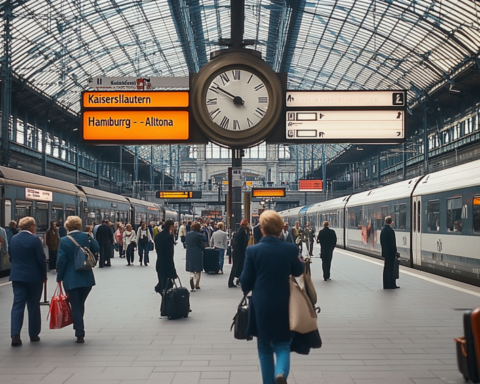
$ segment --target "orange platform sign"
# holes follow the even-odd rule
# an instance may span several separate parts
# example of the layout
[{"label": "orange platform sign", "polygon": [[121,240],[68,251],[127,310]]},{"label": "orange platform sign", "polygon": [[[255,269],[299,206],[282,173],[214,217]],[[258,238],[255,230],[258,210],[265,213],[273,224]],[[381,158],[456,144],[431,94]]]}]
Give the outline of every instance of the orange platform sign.
[{"label": "orange platform sign", "polygon": [[304,191],[316,191],[320,192],[323,191],[323,181],[321,180],[299,180],[299,190]]},{"label": "orange platform sign", "polygon": [[189,136],[189,113],[186,111],[84,111],[82,116],[83,132],[83,139],[86,141],[107,141],[164,140],[188,140]]},{"label": "orange platform sign", "polygon": [[106,91],[102,92],[98,91],[92,92],[87,91],[83,93],[82,102],[82,107],[86,109],[89,108],[107,108],[111,109],[124,108],[134,108],[138,109],[153,108],[187,108],[189,105],[189,93],[184,91],[180,92],[156,91],[141,91],[137,92],[127,91]]},{"label": "orange platform sign", "polygon": [[285,188],[252,188],[252,197],[285,197],[286,193],[285,192]]}]

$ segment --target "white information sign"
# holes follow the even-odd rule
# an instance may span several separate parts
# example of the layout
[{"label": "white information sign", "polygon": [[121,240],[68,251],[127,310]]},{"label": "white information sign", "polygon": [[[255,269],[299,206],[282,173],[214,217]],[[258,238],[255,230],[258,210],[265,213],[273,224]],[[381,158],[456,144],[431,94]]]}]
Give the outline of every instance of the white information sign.
[{"label": "white information sign", "polygon": [[232,187],[242,187],[242,182],[241,178],[242,174],[242,169],[240,168],[232,168]]},{"label": "white information sign", "polygon": [[406,95],[405,91],[287,91],[286,96],[286,107],[326,107],[324,108],[335,107],[351,108],[360,107],[404,107],[406,102]]},{"label": "white information sign", "polygon": [[335,111],[323,110],[321,111],[303,111],[287,112],[286,120],[287,140],[303,140],[307,139],[328,140],[336,139],[343,140],[396,139],[402,139],[405,137],[404,110],[384,110],[368,111],[364,110],[356,111]]},{"label": "white information sign", "polygon": [[142,77],[138,78],[134,77],[94,77],[89,79],[87,87],[93,89],[116,89],[139,90],[148,90],[165,88],[188,89],[189,87],[189,77]]},{"label": "white information sign", "polygon": [[50,203],[53,199],[53,193],[50,191],[39,190],[30,188],[25,188],[25,198],[28,199],[42,201],[50,201]]}]

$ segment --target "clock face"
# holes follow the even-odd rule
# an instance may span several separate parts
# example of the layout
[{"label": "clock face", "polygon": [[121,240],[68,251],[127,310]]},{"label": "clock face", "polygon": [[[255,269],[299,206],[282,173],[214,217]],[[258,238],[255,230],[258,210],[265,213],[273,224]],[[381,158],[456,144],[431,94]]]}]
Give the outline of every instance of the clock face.
[{"label": "clock face", "polygon": [[205,104],[211,119],[216,125],[228,131],[244,131],[255,127],[263,120],[269,107],[269,94],[264,82],[256,75],[244,69],[237,69],[233,68],[222,72],[215,77],[208,85],[206,95]]}]

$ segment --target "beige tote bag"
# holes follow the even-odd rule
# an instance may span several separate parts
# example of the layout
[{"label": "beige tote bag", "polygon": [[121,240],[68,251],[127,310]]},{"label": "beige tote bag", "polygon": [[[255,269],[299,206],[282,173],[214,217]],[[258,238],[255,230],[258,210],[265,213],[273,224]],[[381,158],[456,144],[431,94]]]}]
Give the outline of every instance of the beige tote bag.
[{"label": "beige tote bag", "polygon": [[290,287],[289,310],[289,320],[290,330],[301,334],[305,334],[317,330],[317,316],[313,306],[310,300],[307,296],[304,290],[302,290],[293,276],[290,276]]}]

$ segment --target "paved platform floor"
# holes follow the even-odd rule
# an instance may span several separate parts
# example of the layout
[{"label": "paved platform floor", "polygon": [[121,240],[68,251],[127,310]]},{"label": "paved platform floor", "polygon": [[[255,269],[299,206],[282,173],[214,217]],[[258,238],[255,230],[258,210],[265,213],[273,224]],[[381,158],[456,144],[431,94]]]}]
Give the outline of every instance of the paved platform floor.
[{"label": "paved platform floor", "polygon": [[[154,262],[147,266],[126,267],[125,259],[114,257],[112,268],[94,269],[97,282],[86,303],[86,344],[76,344],[73,329],[49,330],[47,320],[48,306],[42,307],[43,327],[40,343],[30,343],[25,322],[22,334],[23,346],[15,348],[10,347],[10,312],[12,300],[12,289],[6,278],[0,280],[0,383],[133,384],[151,383],[168,384],[220,384],[261,383],[255,341],[237,341],[229,330],[236,307],[241,298],[241,288],[227,289],[227,282],[230,266],[226,263],[224,275],[202,275],[201,290],[191,293],[192,314],[188,318],[174,321],[159,319],[160,296],[153,291],[156,281]],[[462,335],[462,309],[480,306],[480,289],[471,286],[402,267],[398,290],[382,290],[382,266],[379,260],[337,250],[332,261],[332,281],[324,282],[321,275],[321,260],[315,258],[311,270],[322,310],[318,320],[324,347],[306,356],[292,354],[290,384],[397,384],[421,384],[462,383],[463,379],[457,370],[453,338]],[[176,266],[183,283],[188,283],[188,275],[185,271],[185,253],[180,244],[176,248]],[[50,298],[55,286],[55,276],[49,273],[48,292]]]}]

